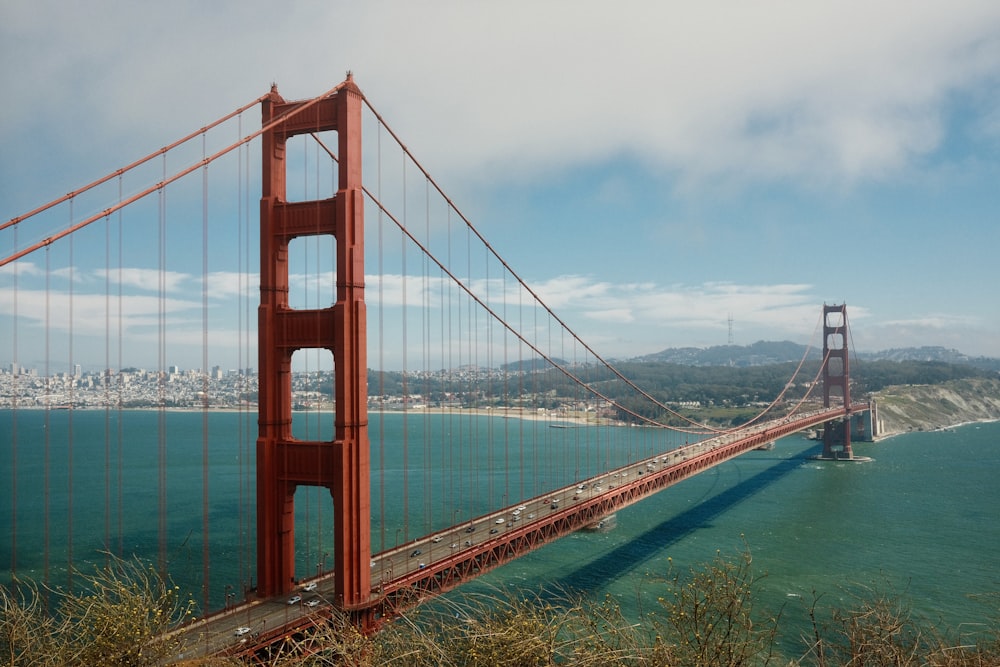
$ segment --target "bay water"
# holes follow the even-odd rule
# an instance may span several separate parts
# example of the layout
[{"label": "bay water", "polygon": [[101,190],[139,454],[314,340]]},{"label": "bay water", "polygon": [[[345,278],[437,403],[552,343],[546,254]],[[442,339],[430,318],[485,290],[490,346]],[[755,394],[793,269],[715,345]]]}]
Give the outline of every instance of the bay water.
[{"label": "bay water", "polygon": [[[667,576],[710,561],[719,554],[730,560],[749,550],[759,582],[757,606],[781,613],[784,642],[791,654],[799,636],[808,632],[808,610],[819,595],[819,610],[852,606],[854,592],[866,586],[895,590],[911,602],[915,614],[972,634],[1000,613],[1000,423],[981,423],[933,432],[909,433],[873,443],[855,443],[855,453],[874,460],[864,463],[814,461],[818,444],[799,436],[783,438],[771,450],[749,452],[619,512],[611,530],[575,532],[462,587],[461,591],[486,591],[499,586],[584,592],[593,597],[613,596],[631,619],[655,610]],[[216,609],[254,583],[253,458],[257,414],[181,412],[76,410],[72,411],[0,410],[0,584],[15,576],[70,586],[69,562],[79,569],[106,561],[105,551],[155,561],[165,554],[172,579],[203,604]],[[426,512],[392,496],[401,489],[394,475],[402,464],[398,453],[373,452],[373,550],[387,549],[423,534],[417,518],[411,524],[404,514]],[[328,492],[313,488],[296,493],[298,572],[307,577],[329,566],[331,515]],[[418,415],[380,414],[380,439],[407,429],[409,441],[443,442],[434,425]],[[436,489],[441,509],[429,511],[432,526],[439,529],[488,509],[456,504],[465,491]],[[497,480],[493,499],[535,494],[538,479]],[[541,448],[580,448],[579,436],[534,426]],[[455,485],[432,474],[441,456],[428,444],[425,471],[413,476],[413,488]],[[476,439],[508,435],[511,420],[476,417]],[[614,444],[616,433],[637,430],[611,426],[598,437]],[[582,471],[579,452],[563,472],[571,478]],[[160,502],[169,509],[161,527]]]}]

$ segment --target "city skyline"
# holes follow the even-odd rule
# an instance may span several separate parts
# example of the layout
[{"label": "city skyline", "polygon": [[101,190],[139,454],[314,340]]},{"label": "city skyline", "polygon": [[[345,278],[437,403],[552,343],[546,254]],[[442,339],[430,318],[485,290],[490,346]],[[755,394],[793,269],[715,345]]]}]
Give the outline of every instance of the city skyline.
[{"label": "city skyline", "polygon": [[[608,359],[624,359],[676,347],[783,340],[807,343],[822,303],[848,303],[855,347],[867,351],[938,344],[974,356],[1000,357],[1000,305],[997,301],[1000,183],[1000,8],[993,3],[824,2],[781,7],[755,2],[719,7],[628,4],[611,13],[600,3],[480,7],[432,3],[417,10],[379,5],[302,7],[263,25],[254,16],[267,8],[252,2],[206,9],[196,3],[140,9],[100,1],[78,8],[47,0],[5,6],[0,34],[4,58],[23,64],[4,72],[5,89],[12,100],[1,128],[0,197],[5,221],[133,161],[266,92],[273,81],[288,100],[328,91],[351,69],[365,94],[494,248],[588,344]],[[256,366],[256,259],[235,239],[242,229],[227,212],[211,227],[212,269],[208,276],[182,246],[169,248],[162,273],[154,244],[130,240],[121,265],[106,260],[106,236],[98,233],[0,271],[0,363],[118,365],[116,311],[124,309],[122,365],[156,367],[158,354],[184,367],[200,366],[205,355],[228,367]],[[258,195],[237,183],[211,181],[212,199],[239,199],[244,223],[256,212]],[[200,184],[169,196],[170,214],[202,218]],[[368,290],[422,279],[411,272],[375,275],[369,260]],[[175,323],[169,349],[157,351],[158,318]],[[22,247],[44,235],[26,228],[3,247]],[[170,226],[171,243],[184,243],[201,232]],[[350,24],[357,29],[329,40],[331,26]],[[203,294],[213,322],[202,332]],[[80,201],[73,216],[105,204]],[[386,369],[403,367],[400,359],[388,358]],[[244,123],[260,122],[251,108]],[[156,298],[164,284],[171,298]]]}]

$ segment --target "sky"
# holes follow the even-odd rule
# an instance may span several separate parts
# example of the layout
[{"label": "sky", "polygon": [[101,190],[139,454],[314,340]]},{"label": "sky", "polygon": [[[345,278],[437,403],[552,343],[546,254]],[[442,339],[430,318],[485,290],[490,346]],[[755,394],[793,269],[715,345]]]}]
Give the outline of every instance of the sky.
[{"label": "sky", "polygon": [[[0,117],[0,216],[6,221],[117,169],[264,94],[274,82],[286,99],[306,99],[334,87],[350,71],[367,98],[460,210],[516,272],[602,357],[623,359],[681,346],[746,345],[762,339],[809,343],[823,303],[848,303],[853,346],[860,351],[939,345],[975,356],[1000,356],[1000,3],[991,0],[620,2],[289,2],[281,7],[256,0],[150,3],[1,0],[0,13],[0,81],[6,97]],[[36,255],[0,271],[0,354],[0,363],[38,364],[41,358],[103,365],[108,291],[103,235],[52,256],[47,288],[42,287],[45,260]],[[160,304],[153,283],[195,284],[201,268],[179,262],[160,278],[150,240],[129,247],[122,274],[134,338],[123,364],[156,366],[156,352],[138,332],[163,308],[200,317],[201,289]],[[211,308],[252,292],[236,259],[212,269]],[[193,347],[171,353],[167,363],[199,368],[205,357]],[[27,228],[0,238],[3,253],[42,234]],[[73,342],[42,345],[44,318],[53,337],[71,328]],[[226,342],[212,339],[209,365],[239,363],[220,353]]]}]

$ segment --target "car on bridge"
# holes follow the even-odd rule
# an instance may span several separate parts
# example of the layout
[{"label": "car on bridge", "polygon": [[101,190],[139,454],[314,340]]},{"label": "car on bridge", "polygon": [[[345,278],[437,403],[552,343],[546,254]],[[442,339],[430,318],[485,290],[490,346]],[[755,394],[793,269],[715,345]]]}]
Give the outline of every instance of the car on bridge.
[{"label": "car on bridge", "polygon": [[245,635],[251,632],[251,628],[243,626],[236,628],[234,635],[240,637]]},{"label": "car on bridge", "polygon": [[292,605],[293,605],[300,602],[301,600],[301,596],[297,595],[290,597],[287,604]]},{"label": "car on bridge", "polygon": [[318,584],[314,582],[312,582],[303,587],[303,591],[310,592],[316,590],[318,586]]}]

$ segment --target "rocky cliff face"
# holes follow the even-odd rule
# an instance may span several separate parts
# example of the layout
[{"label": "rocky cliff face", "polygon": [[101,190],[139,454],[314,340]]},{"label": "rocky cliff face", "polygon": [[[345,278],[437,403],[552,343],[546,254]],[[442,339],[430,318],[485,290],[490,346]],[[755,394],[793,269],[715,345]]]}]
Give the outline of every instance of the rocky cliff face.
[{"label": "rocky cliff face", "polygon": [[879,438],[912,431],[934,430],[969,422],[1000,420],[1000,379],[986,379],[976,378],[949,382],[938,385],[906,385],[886,388],[875,395],[878,408],[878,416],[882,427]]}]

